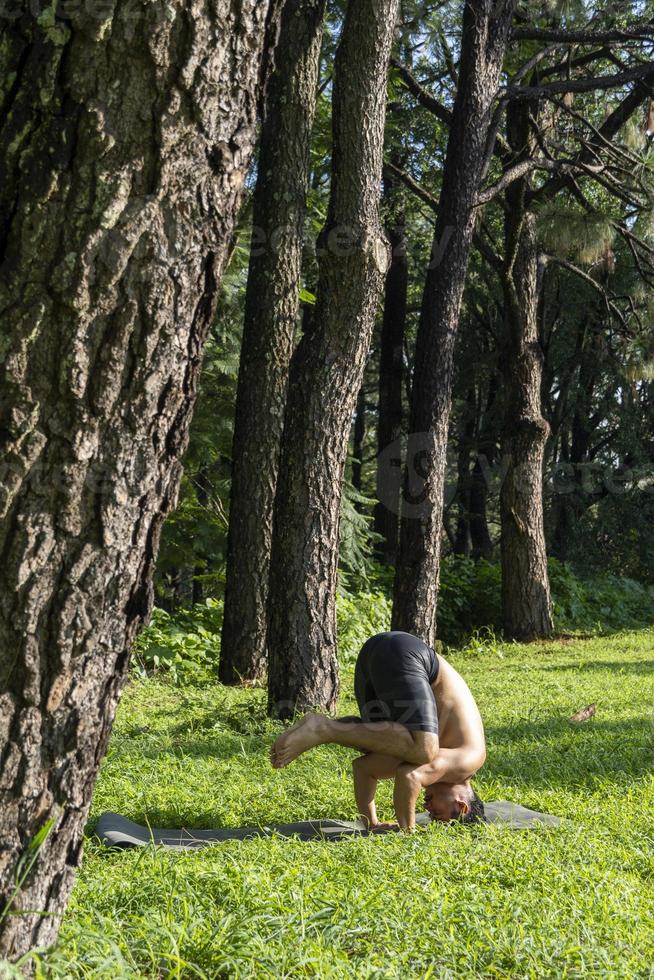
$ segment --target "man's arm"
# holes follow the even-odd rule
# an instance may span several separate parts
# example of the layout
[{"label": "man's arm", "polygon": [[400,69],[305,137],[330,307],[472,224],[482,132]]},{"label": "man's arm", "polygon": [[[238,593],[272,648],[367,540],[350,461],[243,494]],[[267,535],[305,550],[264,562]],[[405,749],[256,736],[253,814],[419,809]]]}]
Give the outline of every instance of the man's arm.
[{"label": "man's arm", "polygon": [[472,777],[483,764],[485,760],[485,749],[473,750],[468,746],[461,748],[441,748],[435,758],[428,764],[416,767],[409,764],[404,764],[398,767],[398,775],[413,774],[419,785],[424,787],[437,782],[457,783],[462,782]]},{"label": "man's arm", "polygon": [[485,750],[474,751],[467,747],[457,749],[441,748],[433,761],[425,765],[417,767],[404,763],[397,767],[395,778],[394,797],[395,814],[401,829],[415,829],[415,807],[422,788],[438,782],[457,783],[467,780],[482,766],[485,759]]},{"label": "man's arm", "polygon": [[358,812],[369,828],[389,825],[379,822],[376,810],[375,799],[377,784],[380,779],[393,778],[400,763],[396,758],[376,753],[370,753],[354,760],[352,764],[354,783],[354,789]]}]

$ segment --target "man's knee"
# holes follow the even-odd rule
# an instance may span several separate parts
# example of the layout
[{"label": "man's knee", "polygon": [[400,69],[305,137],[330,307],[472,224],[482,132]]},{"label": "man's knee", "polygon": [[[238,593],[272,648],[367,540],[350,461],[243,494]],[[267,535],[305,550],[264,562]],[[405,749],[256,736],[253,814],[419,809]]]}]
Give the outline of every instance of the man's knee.
[{"label": "man's knee", "polygon": [[414,750],[411,759],[407,760],[417,765],[425,765],[433,761],[437,755],[439,750],[439,736],[433,733],[417,731],[419,732],[411,732],[412,738],[414,745]]}]

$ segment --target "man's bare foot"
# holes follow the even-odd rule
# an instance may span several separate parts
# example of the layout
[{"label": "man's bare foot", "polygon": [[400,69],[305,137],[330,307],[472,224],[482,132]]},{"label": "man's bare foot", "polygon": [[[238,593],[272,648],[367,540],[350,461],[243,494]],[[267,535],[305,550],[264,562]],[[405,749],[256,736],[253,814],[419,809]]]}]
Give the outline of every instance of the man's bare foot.
[{"label": "man's bare foot", "polygon": [[320,744],[322,740],[325,720],[320,714],[308,714],[276,739],[271,749],[271,763],[274,768],[284,768],[300,755],[310,749]]},{"label": "man's bare foot", "polygon": [[278,737],[273,743],[270,749],[270,757],[271,765],[276,768],[280,768],[276,764],[276,759],[279,745],[283,739],[287,738],[289,734],[301,726],[304,722],[306,716],[303,716],[286,730],[283,735]]}]

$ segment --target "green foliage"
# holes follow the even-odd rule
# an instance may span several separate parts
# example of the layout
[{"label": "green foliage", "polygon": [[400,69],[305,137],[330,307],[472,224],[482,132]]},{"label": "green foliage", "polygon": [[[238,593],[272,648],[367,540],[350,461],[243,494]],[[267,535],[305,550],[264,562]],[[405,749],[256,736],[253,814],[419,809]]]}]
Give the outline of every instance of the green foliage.
[{"label": "green foliage", "polygon": [[351,482],[345,479],[341,501],[339,568],[339,588],[340,592],[366,589],[369,585],[369,577],[374,568],[373,553],[374,544],[380,537],[372,531],[372,522],[371,509],[375,502],[372,498],[355,490]]},{"label": "green foliage", "polygon": [[551,558],[548,563],[554,606],[555,621],[558,629],[569,630],[617,630],[640,625],[650,625],[654,619],[654,586],[648,586],[628,578],[618,578],[610,575],[596,576],[590,579],[582,580],[575,576],[571,568]]},{"label": "green foliage", "polygon": [[[654,634],[646,631],[582,641],[504,647],[501,660],[495,651],[453,655],[452,662],[472,686],[486,724],[489,756],[475,783],[482,799],[509,799],[568,818],[560,829],[516,832],[500,825],[469,829],[439,824],[408,837],[401,834],[324,843],[276,838],[228,842],[205,850],[178,853],[155,849],[116,853],[90,839],[58,943],[53,952],[34,952],[41,978],[52,980],[184,980],[310,978],[325,980],[485,977],[649,978],[654,957],[654,784],[651,773]],[[101,811],[109,809],[158,826],[234,826],[325,817],[351,819],[355,816],[350,767],[353,752],[336,746],[322,746],[281,771],[271,769],[267,752],[280,724],[261,725],[263,690],[223,689],[218,683],[178,689],[155,678],[130,684],[123,699],[92,803],[90,830]],[[598,704],[597,717],[579,726],[569,721],[571,714],[592,701]],[[351,673],[347,672],[339,711],[348,713],[352,705]],[[381,816],[392,816],[390,783],[380,787]]]},{"label": "green foliage", "polygon": [[[607,574],[582,579],[570,567],[550,557],[548,565],[556,629],[560,631],[593,631],[598,633],[651,624],[654,620],[654,588],[627,578],[620,578]],[[449,556],[442,561],[438,609],[438,633],[445,643],[458,645],[471,642],[466,638],[488,628],[490,639],[501,632],[501,572],[499,564]]]},{"label": "green foliage", "polygon": [[390,629],[391,611],[391,603],[383,592],[373,592],[354,595],[340,594],[337,598],[337,620],[339,640],[339,658],[342,663],[353,662],[363,644],[371,635]]},{"label": "green foliage", "polygon": [[[223,600],[206,599],[205,603],[177,610],[173,615],[159,608],[155,608],[151,622],[140,634],[135,644],[132,659],[132,672],[135,677],[157,676],[168,677],[173,684],[184,685],[197,683],[214,675],[218,663],[223,610]],[[341,659],[344,664],[353,660],[367,638],[390,627],[391,603],[382,592],[365,592],[354,595],[343,592],[337,595],[337,619]]]},{"label": "green foliage", "polygon": [[596,262],[604,255],[606,248],[612,244],[615,236],[611,215],[600,213],[589,213],[571,208],[569,204],[563,206],[561,202],[556,201],[541,211],[539,225],[543,243],[547,249],[560,256],[569,256],[586,266]]},{"label": "green foliage", "polygon": [[197,682],[217,667],[220,644],[220,633],[222,622],[222,601],[207,599],[205,603],[196,605],[190,610],[180,610],[173,616],[162,609],[155,608],[151,622],[137,638],[132,655],[132,672],[141,677],[163,672],[176,684]]},{"label": "green foliage", "polygon": [[[176,685],[189,685],[214,676],[218,664],[223,606],[222,600],[207,599],[204,603],[178,610],[172,615],[159,608],[154,610],[152,621],[136,641],[132,664],[133,673],[142,678],[151,674],[166,676]],[[581,579],[571,567],[551,558],[548,563],[556,629],[561,632],[605,633],[637,626],[650,626],[654,621],[654,588],[630,579],[603,574]],[[498,563],[450,556],[442,560],[438,608],[438,634],[441,642],[471,654],[494,652],[501,648],[501,571]],[[354,661],[362,645],[370,636],[390,628],[392,605],[389,591],[381,587],[383,573],[380,569],[376,587],[356,593],[341,590],[337,596],[337,624],[339,639],[339,659],[344,669]]]},{"label": "green foliage", "polygon": [[448,556],[442,560],[437,615],[438,621],[438,634],[443,641],[449,644],[461,642],[472,630],[487,626],[499,631],[501,624],[501,581],[499,565],[482,559],[478,561],[466,558]]}]

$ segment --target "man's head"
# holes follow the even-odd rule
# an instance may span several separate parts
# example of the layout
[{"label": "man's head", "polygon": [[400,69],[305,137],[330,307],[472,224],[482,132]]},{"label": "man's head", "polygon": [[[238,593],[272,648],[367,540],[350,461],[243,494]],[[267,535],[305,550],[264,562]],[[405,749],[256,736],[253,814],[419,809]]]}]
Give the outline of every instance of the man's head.
[{"label": "man's head", "polygon": [[438,782],[426,787],[425,792],[425,805],[433,821],[447,822],[455,820],[468,824],[485,820],[484,806],[472,787],[469,781],[457,784]]}]

